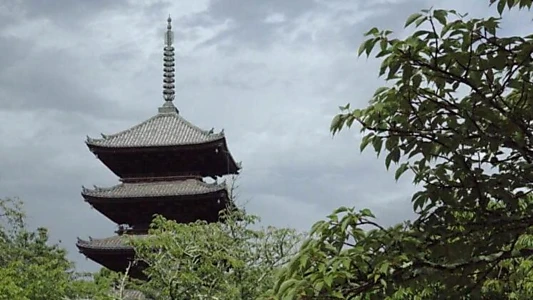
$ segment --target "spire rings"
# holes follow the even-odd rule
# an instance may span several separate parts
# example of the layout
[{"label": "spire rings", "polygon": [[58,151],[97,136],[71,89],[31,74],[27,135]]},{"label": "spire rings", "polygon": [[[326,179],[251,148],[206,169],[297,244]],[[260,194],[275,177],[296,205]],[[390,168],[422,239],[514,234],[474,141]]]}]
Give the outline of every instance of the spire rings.
[{"label": "spire rings", "polygon": [[163,49],[163,97],[165,101],[169,102],[174,100],[175,96],[175,87],[174,82],[175,70],[174,47],[172,46],[173,40],[173,35],[170,14],[167,20],[167,31],[165,35],[165,45]]}]

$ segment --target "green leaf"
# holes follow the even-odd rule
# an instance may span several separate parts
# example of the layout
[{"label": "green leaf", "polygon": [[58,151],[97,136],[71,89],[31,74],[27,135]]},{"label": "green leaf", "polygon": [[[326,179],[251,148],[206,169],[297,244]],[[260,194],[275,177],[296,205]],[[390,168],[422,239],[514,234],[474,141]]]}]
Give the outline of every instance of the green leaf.
[{"label": "green leaf", "polygon": [[497,10],[500,15],[502,15],[503,11],[505,8],[505,3],[506,5],[505,1],[499,1],[498,5],[497,6]]},{"label": "green leaf", "polygon": [[391,161],[392,161],[392,153],[390,153],[386,156],[385,165],[387,170],[389,169]]},{"label": "green leaf", "polygon": [[427,16],[423,16],[425,17],[420,18],[415,21],[415,26],[418,27],[424,22],[427,21],[428,17]]},{"label": "green leaf", "polygon": [[363,208],[360,212],[363,217],[368,217],[375,218],[374,214],[372,213],[370,209],[366,208],[364,210]]},{"label": "green leaf", "polygon": [[380,38],[375,38],[371,40],[369,40],[369,42],[365,47],[365,53],[367,56],[368,57],[372,51],[375,45],[379,39]]},{"label": "green leaf", "polygon": [[401,65],[401,63],[400,61],[396,61],[392,63],[388,66],[389,68],[389,72],[387,76],[387,80],[393,79],[399,69]]},{"label": "green leaf", "polygon": [[330,131],[334,134],[339,131],[342,127],[342,119],[343,115],[339,114],[335,116],[331,123],[330,127]]},{"label": "green leaf", "polygon": [[350,108],[350,103],[348,103],[344,106],[339,106],[339,110],[344,111],[349,110]]},{"label": "green leaf", "polygon": [[375,134],[371,133],[364,136],[360,145],[360,151],[362,152],[373,139]]},{"label": "green leaf", "polygon": [[363,34],[365,35],[363,36],[367,36],[372,35],[377,36],[379,33],[379,29],[376,27],[374,27],[372,28],[367,32]]},{"label": "green leaf", "polygon": [[382,274],[387,274],[389,270],[389,263],[385,262],[384,262],[380,265],[379,270],[379,272]]},{"label": "green leaf", "polygon": [[419,74],[417,74],[412,77],[412,86],[414,89],[418,89],[419,88],[422,81],[422,76]]},{"label": "green leaf", "polygon": [[340,207],[335,210],[334,210],[333,214],[337,214],[341,213],[348,212],[350,209],[344,206],[342,206]]},{"label": "green leaf", "polygon": [[341,232],[345,232],[346,230],[350,224],[351,222],[351,218],[350,220],[349,216],[345,216],[347,217],[344,217],[341,223]]},{"label": "green leaf", "polygon": [[378,281],[381,277],[381,275],[379,274],[374,274],[373,279],[374,283],[378,282]]},{"label": "green leaf", "polygon": [[374,149],[378,156],[379,156],[380,153],[382,148],[383,140],[381,137],[377,136],[375,137],[374,137],[373,141],[372,141]]},{"label": "green leaf", "polygon": [[292,278],[282,283],[281,285],[278,293],[281,294],[286,294],[290,287],[295,285],[298,281],[296,279],[292,279]]},{"label": "green leaf", "polygon": [[358,50],[358,56],[360,56],[364,51],[367,56],[372,52],[372,51],[375,45],[379,40],[381,38],[372,38],[374,39],[369,39],[363,42],[360,46]]},{"label": "green leaf", "polygon": [[447,21],[446,19],[447,15],[447,11],[443,10],[434,10],[433,15],[433,17],[439,21],[442,25],[447,25]]},{"label": "green leaf", "polygon": [[361,55],[365,50],[367,46],[367,45],[370,41],[371,40],[368,40],[364,41],[364,42],[360,44],[358,51],[358,56],[362,56]]},{"label": "green leaf", "polygon": [[396,170],[395,175],[395,180],[398,180],[405,171],[409,169],[409,164],[407,163],[402,163],[399,168]]},{"label": "green leaf", "polygon": [[413,13],[415,14],[411,14],[407,19],[405,23],[404,28],[408,27],[411,24],[423,16],[421,13]]},{"label": "green leaf", "polygon": [[376,90],[373,95],[373,97],[377,96],[381,94],[389,89],[388,87],[380,87],[377,89]]}]

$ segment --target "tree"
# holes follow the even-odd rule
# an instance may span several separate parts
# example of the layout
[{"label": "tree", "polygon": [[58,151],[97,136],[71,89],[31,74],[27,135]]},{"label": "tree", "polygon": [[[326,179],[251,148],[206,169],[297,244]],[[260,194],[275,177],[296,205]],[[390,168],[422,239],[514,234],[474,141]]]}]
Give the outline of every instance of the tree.
[{"label": "tree", "polygon": [[151,280],[140,288],[146,295],[161,299],[259,299],[273,284],[275,273],[294,253],[301,236],[291,229],[269,227],[256,229],[251,228],[257,223],[258,218],[239,211],[232,210],[223,214],[224,223],[208,223],[200,221],[190,224],[179,224],[159,216],[155,218],[148,239],[130,239],[136,251],[136,258],[149,266],[145,271]]},{"label": "tree", "polygon": [[83,299],[100,300],[136,300],[145,299],[142,294],[137,291],[142,282],[129,278],[123,274],[118,272],[112,271],[104,267],[97,272],[93,273],[78,273],[69,281],[70,291],[65,299],[79,300]]},{"label": "tree", "polygon": [[[415,31],[405,39],[392,38],[392,31],[371,28],[358,53],[369,55],[377,48],[376,58],[383,60],[379,73],[389,84],[376,90],[367,108],[352,110],[348,104],[333,120],[331,128],[333,134],[355,123],[362,127],[361,151],[371,144],[377,154],[384,152],[386,168],[396,163],[395,179],[410,171],[420,190],[412,196],[413,208],[417,214],[416,220],[385,229],[375,222],[370,211],[339,208],[327,220],[316,223],[297,256],[282,272],[274,289],[278,298],[289,299],[533,299],[533,238],[532,234],[533,188],[533,95],[532,70],[533,36],[501,36],[498,32],[505,8],[531,8],[532,0],[490,0],[490,5],[495,4],[500,17],[469,19],[453,10],[430,9],[411,15],[404,25],[414,27]],[[365,225],[374,227],[368,231],[362,230]]]},{"label": "tree", "polygon": [[24,221],[24,215],[21,208],[22,203],[18,201],[9,199],[0,199],[0,209],[2,220],[0,231],[0,299],[57,299],[67,293],[68,287],[69,271],[72,265],[65,257],[66,253],[56,245],[47,245],[48,238],[47,229],[41,228],[34,232],[27,231]]},{"label": "tree", "polygon": [[74,269],[74,264],[66,258],[66,251],[57,244],[49,245],[48,231],[44,228],[39,228],[35,231],[28,230],[25,220],[25,216],[22,206],[22,202],[16,199],[0,199],[0,299],[39,300],[71,298],[76,299],[90,297],[100,294],[104,295],[109,286],[99,285],[91,281],[84,280]]}]

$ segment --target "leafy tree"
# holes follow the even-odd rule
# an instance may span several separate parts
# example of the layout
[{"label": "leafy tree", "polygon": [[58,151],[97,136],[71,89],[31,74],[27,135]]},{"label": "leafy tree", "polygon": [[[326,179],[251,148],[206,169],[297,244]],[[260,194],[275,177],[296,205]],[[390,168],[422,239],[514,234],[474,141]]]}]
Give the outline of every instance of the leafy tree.
[{"label": "leafy tree", "polygon": [[[377,49],[376,58],[383,60],[379,73],[389,84],[376,90],[367,108],[352,110],[348,104],[332,121],[332,133],[359,123],[363,133],[361,151],[371,144],[377,155],[384,151],[386,168],[396,163],[395,179],[409,171],[420,190],[412,196],[413,208],[418,215],[416,220],[385,229],[377,224],[370,210],[338,209],[325,220],[314,225],[309,239],[305,241],[298,255],[282,273],[274,289],[278,298],[289,299],[533,299],[533,238],[532,234],[533,188],[533,95],[532,70],[533,36],[502,36],[498,32],[505,8],[531,8],[532,0],[491,0],[501,17],[471,19],[452,10],[424,10],[409,17],[404,25],[414,27],[414,32],[404,39],[393,38],[391,31],[374,28],[366,33],[368,39],[360,46],[359,53],[369,55]],[[361,226],[371,226],[373,230],[365,231]]]},{"label": "leafy tree", "polygon": [[138,300],[138,293],[131,295],[138,287],[141,283],[136,280],[128,278],[121,273],[115,272],[105,268],[101,268],[97,273],[78,273],[72,279],[69,284],[71,291],[65,298],[68,299],[78,300],[82,299],[101,300]]},{"label": "leafy tree", "polygon": [[110,286],[98,285],[92,281],[84,280],[74,270],[74,265],[66,257],[66,251],[56,244],[50,245],[48,241],[48,231],[44,228],[39,228],[35,231],[28,230],[26,223],[21,201],[14,199],[0,199],[0,299],[35,300],[41,299],[45,300],[69,298],[73,299],[91,297],[104,292]]},{"label": "leafy tree", "polygon": [[65,251],[56,245],[48,245],[48,234],[46,229],[40,228],[33,232],[28,231],[24,222],[24,215],[21,208],[21,202],[9,199],[0,199],[0,209],[2,220],[0,231],[0,299],[57,299],[67,293],[70,271],[72,266],[65,256]]},{"label": "leafy tree", "polygon": [[258,218],[239,211],[224,214],[224,223],[208,223],[200,221],[190,224],[179,224],[173,221],[169,221],[160,216],[155,218],[150,231],[151,237],[143,239],[130,238],[135,248],[138,260],[148,264],[146,271],[151,280],[140,288],[146,295],[159,299],[257,299],[272,286],[275,273],[294,253],[301,236],[291,229],[279,229],[272,227],[253,229],[252,227],[257,224]]}]

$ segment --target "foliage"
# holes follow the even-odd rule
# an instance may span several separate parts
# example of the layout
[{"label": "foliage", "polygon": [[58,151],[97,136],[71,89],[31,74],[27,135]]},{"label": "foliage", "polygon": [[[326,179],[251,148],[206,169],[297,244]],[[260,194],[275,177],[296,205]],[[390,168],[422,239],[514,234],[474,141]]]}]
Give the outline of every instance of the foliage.
[{"label": "foliage", "polygon": [[47,230],[41,227],[35,232],[28,232],[26,228],[20,202],[15,200],[3,199],[0,202],[0,209],[2,217],[2,222],[0,230],[0,299],[57,299],[68,291],[69,271],[72,265],[65,257],[66,252],[55,245],[47,245],[48,237]]},{"label": "foliage", "polygon": [[291,257],[301,236],[291,229],[279,229],[272,227],[256,229],[251,228],[259,221],[257,217],[233,210],[233,212],[224,214],[224,223],[208,223],[201,221],[190,224],[179,224],[159,216],[154,219],[149,238],[141,239],[132,238],[131,242],[135,248],[138,259],[149,265],[145,272],[151,279],[142,288],[146,295],[163,299],[257,299],[273,285],[275,271]]},{"label": "foliage", "polygon": [[[365,299],[533,299],[533,252],[532,219],[533,200],[531,196],[533,177],[533,94],[532,72],[533,36],[500,36],[498,32],[502,17],[471,19],[452,10],[431,9],[411,15],[404,25],[416,28],[406,39],[393,38],[390,30],[372,29],[365,34],[370,38],[362,43],[358,53],[369,55],[377,48],[376,58],[383,60],[379,73],[389,84],[376,90],[367,108],[352,110],[349,105],[341,108],[343,112],[334,118],[331,129],[334,133],[357,122],[362,128],[361,151],[371,144],[377,155],[384,151],[386,168],[396,163],[395,179],[409,170],[420,190],[412,196],[413,209],[419,214],[414,222],[384,229],[375,223],[371,212],[340,208],[325,221],[317,223],[297,256],[281,275],[274,290],[279,298]],[[532,0],[489,0],[502,15],[505,8],[531,8]],[[360,226],[372,226],[372,230],[366,231]]]},{"label": "foliage", "polygon": [[112,300],[134,300],[127,297],[126,292],[129,290],[137,290],[140,284],[139,281],[125,277],[124,274],[112,271],[106,268],[101,268],[97,273],[82,273],[78,274],[70,281],[69,285],[72,291],[65,298],[70,299]]},{"label": "foliage", "polygon": [[110,286],[98,285],[91,280],[85,280],[81,275],[74,272],[73,265],[66,257],[66,251],[58,245],[48,245],[48,231],[44,228],[39,228],[35,231],[29,231],[25,222],[25,215],[22,208],[22,202],[15,199],[0,199],[0,299],[15,299],[20,300],[29,299],[33,300],[44,299],[82,298],[96,295],[105,291]]}]

